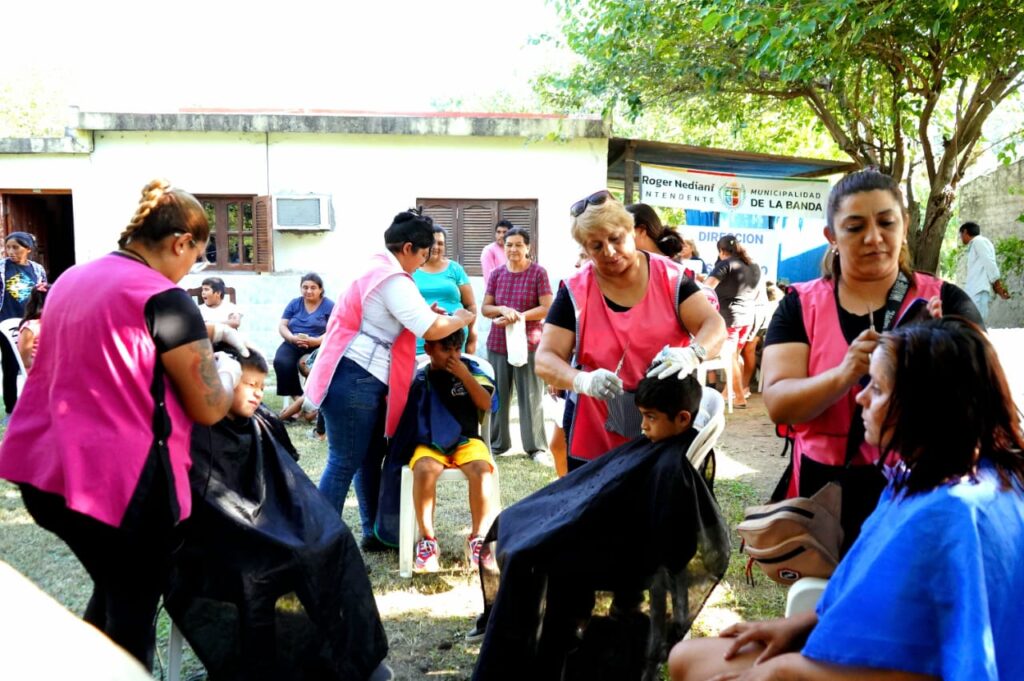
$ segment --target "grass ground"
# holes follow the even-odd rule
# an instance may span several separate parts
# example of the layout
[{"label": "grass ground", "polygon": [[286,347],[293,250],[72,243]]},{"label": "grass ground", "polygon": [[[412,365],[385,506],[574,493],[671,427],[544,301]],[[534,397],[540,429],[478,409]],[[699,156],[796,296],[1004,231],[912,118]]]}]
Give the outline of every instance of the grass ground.
[{"label": "grass ground", "polygon": [[[442,572],[406,580],[398,576],[397,557],[395,553],[367,554],[365,560],[390,643],[389,661],[399,679],[469,679],[480,646],[463,641],[483,603],[477,578],[470,573],[462,552],[470,527],[465,485],[449,484],[440,486],[436,522],[438,538],[442,549]],[[19,570],[73,612],[82,613],[90,593],[90,581],[78,562],[60,540],[35,526],[23,507],[16,487],[0,481],[0,558]],[[711,635],[734,621],[779,616],[783,610],[785,591],[761,576],[751,586],[744,577],[746,562],[734,538],[734,552],[727,575],[712,596],[692,631],[695,636]],[[720,461],[716,495],[731,527],[737,524],[745,506],[763,501],[762,485],[751,476],[765,475],[742,464],[730,466],[733,457],[741,457],[749,442],[725,439],[718,449]],[[502,505],[507,506],[553,480],[554,472],[521,456],[499,457]],[[326,444],[308,437],[310,425],[289,426],[289,432],[301,455],[300,463],[312,480],[318,481],[326,460]],[[342,516],[358,537],[360,530],[354,495],[350,495]],[[158,651],[164,652],[170,624],[163,614],[158,624]],[[201,671],[201,666],[186,648],[184,678]],[[162,660],[154,667],[154,677],[164,678]],[[749,420],[751,413],[739,416]],[[268,399],[273,407],[277,398]]]}]

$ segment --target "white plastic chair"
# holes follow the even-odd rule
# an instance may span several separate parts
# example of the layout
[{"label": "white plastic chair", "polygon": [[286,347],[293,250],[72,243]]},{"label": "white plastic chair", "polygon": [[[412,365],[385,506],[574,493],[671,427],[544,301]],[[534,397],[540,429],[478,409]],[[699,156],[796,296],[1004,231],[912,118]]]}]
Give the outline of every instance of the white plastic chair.
[{"label": "white plastic chair", "polygon": [[18,349],[19,326],[22,320],[19,318],[10,318],[0,322],[0,335],[2,335],[4,340],[0,342],[7,342],[16,359],[19,372],[17,380],[17,393],[20,397],[27,377],[27,372]]},{"label": "white plastic chair", "polygon": [[[413,472],[407,465],[402,467],[401,478],[399,532],[399,573],[402,578],[411,578],[412,574],[414,545],[417,539],[417,526],[413,501]],[[445,469],[438,478],[438,484],[445,482],[468,482],[467,477],[460,469]],[[494,372],[492,365],[486,360],[474,355],[463,353],[463,357],[476,362],[484,373],[493,380]],[[481,433],[490,453],[490,425],[491,417],[490,410],[485,410],[481,422]],[[500,487],[497,465],[492,473],[492,493],[496,511],[500,509]],[[429,357],[421,356],[417,358],[418,369],[429,363]]]},{"label": "white plastic chair", "polygon": [[695,427],[699,428],[699,433],[690,446],[686,455],[689,462],[699,471],[704,462],[705,458],[717,442],[725,428],[725,419],[724,415],[725,401],[722,395],[712,388],[705,387],[702,392],[700,411],[695,421]]},{"label": "white plastic chair", "polygon": [[785,615],[787,617],[814,610],[829,581],[821,578],[806,577],[798,580],[791,585],[788,591]]},{"label": "white plastic chair", "polygon": [[698,366],[696,370],[698,380],[702,386],[707,386],[707,374],[709,370],[723,370],[726,375],[728,413],[733,414],[733,355],[735,352],[735,348],[731,343],[727,342],[722,347],[722,349],[718,357],[702,361]]},{"label": "white plastic chair", "polygon": [[182,659],[182,650],[184,639],[183,635],[176,625],[172,622],[168,640],[167,663],[168,672],[167,677],[168,681],[180,681],[180,671]]}]

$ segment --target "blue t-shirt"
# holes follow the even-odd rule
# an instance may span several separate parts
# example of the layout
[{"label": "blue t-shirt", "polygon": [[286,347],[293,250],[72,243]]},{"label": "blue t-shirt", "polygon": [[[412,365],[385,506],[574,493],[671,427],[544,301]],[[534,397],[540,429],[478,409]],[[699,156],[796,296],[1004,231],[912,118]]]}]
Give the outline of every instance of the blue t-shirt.
[{"label": "blue t-shirt", "polygon": [[38,282],[34,269],[30,264],[20,265],[8,259],[4,271],[3,283],[4,291],[2,306],[0,306],[0,321],[12,318],[20,318],[24,316],[24,307],[33,288]]},{"label": "blue t-shirt", "polygon": [[[421,269],[417,269],[412,275],[414,282],[428,305],[436,303],[449,313],[463,308],[461,296],[460,286],[470,283],[468,276],[462,266],[454,261],[449,261],[449,266],[443,271],[436,273],[425,272]],[[417,338],[416,354],[422,354],[424,341],[422,338]]]},{"label": "blue t-shirt", "polygon": [[317,337],[321,336],[325,333],[328,320],[334,306],[334,302],[326,297],[322,299],[320,305],[312,312],[307,312],[303,298],[300,296],[289,302],[284,311],[282,318],[288,320],[288,328],[294,334],[304,333],[310,336]]},{"label": "blue t-shirt", "polygon": [[965,481],[941,487],[924,494],[896,498],[888,488],[846,557],[841,561],[818,605],[819,620],[802,652],[808,658],[836,664],[895,670],[938,676],[947,681],[992,681],[1024,678],[1024,629],[1020,612],[1024,597],[1024,499],[1019,488],[1002,490],[993,466],[983,461],[976,483]]}]

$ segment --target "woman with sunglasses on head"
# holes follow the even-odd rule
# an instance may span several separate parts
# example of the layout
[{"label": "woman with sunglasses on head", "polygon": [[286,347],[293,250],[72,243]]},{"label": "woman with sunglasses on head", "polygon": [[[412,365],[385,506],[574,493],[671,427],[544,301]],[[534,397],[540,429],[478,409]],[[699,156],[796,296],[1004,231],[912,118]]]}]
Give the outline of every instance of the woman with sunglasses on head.
[{"label": "woman with sunglasses on head", "polygon": [[386,437],[394,435],[409,394],[415,370],[415,339],[438,340],[472,324],[476,315],[465,309],[457,309],[450,317],[439,307],[426,304],[411,275],[426,262],[435,240],[432,220],[415,209],[399,213],[384,233],[385,250],[370,257],[370,267],[357,278],[334,307],[315,362],[306,383],[306,398],[323,411],[328,441],[328,460],[318,487],[340,515],[354,477],[363,537],[361,546],[366,550],[382,550],[387,548],[376,535],[374,527]]},{"label": "woman with sunglasses on head", "polygon": [[892,328],[915,299],[923,297],[936,312],[960,315],[980,324],[981,319],[967,294],[952,284],[911,268],[907,237],[909,219],[897,181],[870,168],[847,175],[834,186],[828,199],[824,235],[829,245],[820,279],[793,285],[776,310],[767,331],[762,359],[764,375],[763,399],[771,419],[778,424],[791,424],[793,439],[792,471],[785,497],[811,496],[829,482],[841,478],[844,489],[842,515],[845,552],[874,506],[885,484],[872,464],[878,459],[878,449],[863,441],[854,403],[868,372],[868,360],[881,332]]},{"label": "woman with sunglasses on head", "polygon": [[0,448],[0,477],[19,484],[26,508],[37,523],[65,541],[92,577],[95,586],[84,617],[150,669],[155,638],[154,619],[158,602],[167,582],[171,553],[176,545],[176,525],[190,515],[189,442],[193,421],[209,426],[226,416],[241,370],[237,361],[213,352],[211,340],[238,343],[225,325],[205,325],[196,305],[178,284],[204,254],[210,230],[203,209],[193,196],[158,179],[146,185],[134,216],[121,235],[116,252],[67,270],[47,293],[45,334],[41,337],[32,371]]},{"label": "woman with sunglasses on head", "polygon": [[562,282],[547,317],[536,360],[537,374],[550,385],[577,393],[576,407],[568,422],[569,470],[573,469],[640,434],[630,396],[657,355],[658,365],[651,373],[667,380],[690,375],[705,356],[716,356],[726,335],[723,320],[704,295],[692,295],[700,290],[671,259],[636,249],[634,217],[608,191],[597,192],[571,205],[572,235],[589,257],[578,273]]},{"label": "woman with sunglasses on head", "polygon": [[[35,239],[31,234],[21,231],[15,231],[8,234],[5,239],[5,257],[0,258],[0,321],[14,318],[19,319],[23,317],[26,304],[33,289],[38,285],[47,282],[47,276],[41,264],[28,259],[35,247]],[[0,353],[3,377],[2,390],[6,415],[4,423],[8,420],[17,402],[17,383],[19,368],[16,355],[8,342],[0,341]]]},{"label": "woman with sunglasses on head", "polygon": [[[889,463],[887,489],[848,554],[840,562],[814,611],[778,620],[732,625],[718,639],[696,639],[678,644],[670,654],[669,667],[673,681],[802,679],[902,681],[970,681],[1024,678],[1019,609],[1024,595],[1024,446],[1019,413],[994,349],[978,326],[960,317],[946,317],[905,326],[881,335],[870,355],[869,384],[858,395],[866,441],[881,450]],[[934,423],[940,408],[942,425]]]}]

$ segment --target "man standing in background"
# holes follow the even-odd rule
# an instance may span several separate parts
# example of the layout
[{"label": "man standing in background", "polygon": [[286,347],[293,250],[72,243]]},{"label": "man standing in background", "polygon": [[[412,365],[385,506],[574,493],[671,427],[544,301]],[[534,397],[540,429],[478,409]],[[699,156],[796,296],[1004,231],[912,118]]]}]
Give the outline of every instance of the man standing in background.
[{"label": "man standing in background", "polygon": [[506,264],[507,260],[504,249],[504,238],[508,230],[514,226],[509,220],[500,220],[495,227],[495,241],[487,246],[481,253],[481,261],[482,271],[485,287],[490,275],[492,271]]},{"label": "man standing in background", "polygon": [[968,246],[967,257],[967,276],[964,288],[975,304],[983,320],[987,318],[993,291],[1004,299],[1009,298],[1009,294],[1000,280],[1000,272],[996,261],[994,246],[990,240],[981,235],[980,225],[973,222],[965,222],[960,226],[959,233],[962,242]]}]

